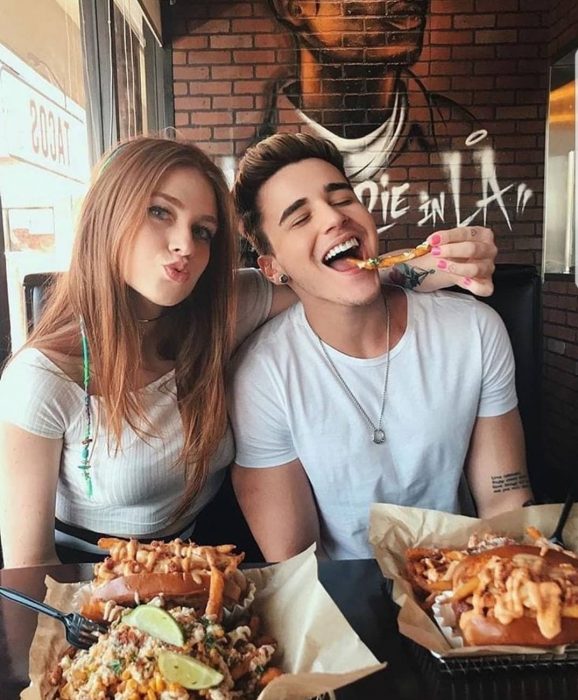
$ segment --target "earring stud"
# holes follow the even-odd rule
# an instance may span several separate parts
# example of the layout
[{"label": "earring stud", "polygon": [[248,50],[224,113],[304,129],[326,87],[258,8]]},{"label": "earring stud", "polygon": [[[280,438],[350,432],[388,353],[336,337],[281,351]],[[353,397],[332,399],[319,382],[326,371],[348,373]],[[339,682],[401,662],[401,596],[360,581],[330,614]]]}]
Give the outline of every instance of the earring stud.
[{"label": "earring stud", "polygon": [[287,284],[289,280],[289,277],[284,273],[282,273],[279,277],[279,282],[282,284]]}]

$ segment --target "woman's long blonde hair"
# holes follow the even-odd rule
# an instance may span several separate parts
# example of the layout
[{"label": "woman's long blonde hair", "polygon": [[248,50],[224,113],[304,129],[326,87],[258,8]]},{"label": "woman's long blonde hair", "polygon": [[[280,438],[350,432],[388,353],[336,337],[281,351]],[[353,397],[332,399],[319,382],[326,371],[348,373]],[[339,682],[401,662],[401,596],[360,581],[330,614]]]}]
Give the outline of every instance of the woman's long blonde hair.
[{"label": "woman's long blonde hair", "polygon": [[83,316],[90,349],[91,376],[96,380],[104,411],[108,440],[119,446],[123,425],[128,424],[145,439],[150,434],[144,426],[150,425],[138,401],[138,371],[142,364],[141,335],[130,297],[131,291],[123,278],[124,263],[136,234],[146,217],[152,194],[168,171],[177,167],[194,167],[206,177],[214,189],[218,211],[218,231],[212,242],[208,265],[191,294],[158,323],[159,351],[164,359],[174,359],[178,402],[184,430],[184,443],[181,457],[186,484],[182,502],[175,512],[175,519],[184,513],[206,480],[211,459],[226,429],[225,369],[232,347],[236,301],[233,297],[233,270],[237,260],[235,219],[230,194],[223,174],[207,155],[194,145],[162,138],[140,137],[119,145],[102,163],[82,205],[69,271],[57,280],[41,319],[26,345],[80,357],[79,318]]}]

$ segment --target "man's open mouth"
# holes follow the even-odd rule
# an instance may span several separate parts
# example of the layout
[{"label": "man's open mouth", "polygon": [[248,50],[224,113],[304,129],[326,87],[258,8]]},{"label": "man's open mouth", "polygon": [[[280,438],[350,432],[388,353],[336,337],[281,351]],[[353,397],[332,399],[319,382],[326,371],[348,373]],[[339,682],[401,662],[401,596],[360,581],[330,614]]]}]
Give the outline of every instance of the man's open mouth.
[{"label": "man's open mouth", "polygon": [[350,270],[352,267],[344,258],[356,258],[361,259],[361,253],[359,240],[354,236],[345,241],[332,247],[325,255],[323,259],[324,264],[338,271]]}]

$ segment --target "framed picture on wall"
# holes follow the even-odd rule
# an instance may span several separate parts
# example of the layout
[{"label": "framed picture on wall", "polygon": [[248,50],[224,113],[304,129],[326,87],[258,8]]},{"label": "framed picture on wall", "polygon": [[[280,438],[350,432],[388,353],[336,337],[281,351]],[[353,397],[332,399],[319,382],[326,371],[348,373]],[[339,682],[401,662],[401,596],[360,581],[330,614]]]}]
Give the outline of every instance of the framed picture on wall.
[{"label": "framed picture on wall", "polygon": [[12,252],[34,251],[49,252],[54,249],[55,235],[54,228],[54,212],[52,208],[46,207],[32,207],[28,208],[7,208],[6,213],[7,224],[6,229],[7,234],[6,249]]}]

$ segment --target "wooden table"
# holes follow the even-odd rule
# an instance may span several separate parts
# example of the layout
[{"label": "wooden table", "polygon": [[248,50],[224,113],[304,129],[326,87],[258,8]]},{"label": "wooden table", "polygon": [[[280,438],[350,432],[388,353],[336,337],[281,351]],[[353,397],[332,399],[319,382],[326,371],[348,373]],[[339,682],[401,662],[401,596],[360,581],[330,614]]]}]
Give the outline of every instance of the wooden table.
[{"label": "wooden table", "polygon": [[[388,666],[385,670],[337,692],[337,700],[549,700],[568,700],[578,698],[578,669],[563,670],[554,668],[538,671],[507,671],[452,677],[440,673],[427,653],[420,654],[409,641],[399,635],[396,623],[396,608],[382,593],[383,579],[374,560],[320,562],[319,573],[321,581],[360,637],[380,660],[388,660]],[[0,599],[0,700],[15,700],[28,682],[28,651],[36,626],[36,614],[8,601]],[[42,600],[45,594],[44,579],[47,574],[64,583],[91,578],[91,565],[63,565],[0,571],[0,585],[12,587]]]}]

